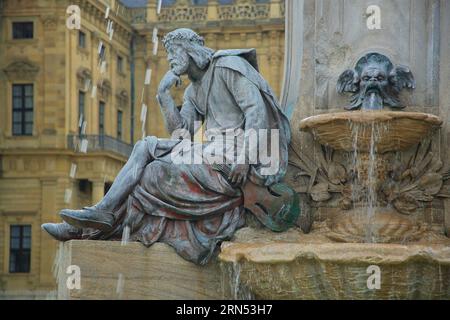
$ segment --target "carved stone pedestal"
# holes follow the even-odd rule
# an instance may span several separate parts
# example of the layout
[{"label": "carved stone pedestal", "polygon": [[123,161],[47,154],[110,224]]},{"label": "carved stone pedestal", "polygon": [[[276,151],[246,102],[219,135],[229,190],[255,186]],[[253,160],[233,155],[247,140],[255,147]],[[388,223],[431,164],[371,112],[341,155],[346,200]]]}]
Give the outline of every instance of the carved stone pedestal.
[{"label": "carved stone pedestal", "polygon": [[374,300],[433,299],[450,300],[450,241],[444,237],[439,241],[424,243],[395,244],[387,243],[339,243],[327,241],[325,233],[318,229],[314,230],[309,234],[304,234],[295,228],[283,233],[275,233],[265,230],[254,230],[250,228],[243,228],[238,231],[233,242],[223,242],[219,259],[237,271],[240,284],[253,294],[256,299],[318,299],[343,300],[365,299]]},{"label": "carved stone pedestal", "polygon": [[[198,266],[179,257],[171,247],[161,243],[156,243],[148,249],[139,243],[132,242],[122,246],[121,242],[107,241],[69,241],[61,245],[56,261],[55,268],[58,284],[58,299],[200,299],[225,299],[221,285],[222,281],[220,269],[218,263],[214,262],[204,267]],[[75,288],[76,265],[80,271],[80,289]]]}]

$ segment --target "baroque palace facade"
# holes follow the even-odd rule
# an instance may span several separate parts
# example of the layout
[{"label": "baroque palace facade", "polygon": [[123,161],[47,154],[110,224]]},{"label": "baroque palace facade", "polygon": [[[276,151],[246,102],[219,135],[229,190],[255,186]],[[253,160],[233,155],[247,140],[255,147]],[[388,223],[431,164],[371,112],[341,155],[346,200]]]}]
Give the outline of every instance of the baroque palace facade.
[{"label": "baroque palace facade", "polygon": [[[161,43],[155,50],[152,41],[156,32],[159,39],[177,27],[190,27],[205,37],[206,45],[214,49],[239,48],[256,48],[261,72],[271,85],[276,93],[280,95],[283,72],[284,46],[284,0],[165,0],[158,14],[158,0],[139,1],[89,0],[0,0],[0,298],[46,298],[54,292],[56,283],[52,269],[59,244],[40,229],[41,223],[59,221],[58,211],[64,208],[79,208],[99,201],[130,154],[133,144],[144,135],[168,136],[155,98],[157,85],[168,69],[165,51]],[[71,14],[66,11],[71,4],[80,7],[81,28],[68,28],[66,23]],[[186,79],[181,87],[176,89],[176,101],[181,105],[182,93],[187,84]],[[151,69],[150,83],[145,81],[147,69]],[[108,21],[115,32],[107,33]],[[147,112],[142,112],[142,104],[148,105]]]}]

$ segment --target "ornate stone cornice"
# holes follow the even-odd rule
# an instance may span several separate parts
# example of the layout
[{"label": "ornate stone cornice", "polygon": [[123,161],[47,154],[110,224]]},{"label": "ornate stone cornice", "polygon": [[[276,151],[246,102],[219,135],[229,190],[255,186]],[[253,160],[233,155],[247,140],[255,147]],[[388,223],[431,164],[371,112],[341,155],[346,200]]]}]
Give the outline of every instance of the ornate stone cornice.
[{"label": "ornate stone cornice", "polygon": [[[187,0],[178,0],[172,5],[167,7],[163,7],[159,16],[158,14],[158,21],[166,23],[183,22],[204,22],[208,20],[208,18],[219,21],[224,19],[225,21],[232,20],[261,19],[267,19],[271,18],[270,12],[271,8],[271,2],[259,3],[254,0],[236,0],[233,4],[222,5],[215,1],[208,2],[208,5],[192,5],[191,1]],[[209,11],[218,12],[213,14]],[[278,2],[277,6],[281,6]]]},{"label": "ornate stone cornice", "polygon": [[269,3],[258,3],[254,0],[237,0],[234,4],[228,5],[220,5],[218,8],[218,18],[221,20],[231,20],[254,19],[265,19],[269,18],[270,11],[270,7]]},{"label": "ornate stone cornice", "polygon": [[3,70],[9,80],[32,80],[34,81],[40,69],[40,67],[32,62],[28,60],[19,60],[11,63],[5,68]]},{"label": "ornate stone cornice", "polygon": [[158,21],[163,22],[178,22],[201,21],[207,21],[208,6],[193,6],[187,1],[183,0],[179,1],[173,6],[167,7],[162,9],[161,13],[158,17]]},{"label": "ornate stone cornice", "polygon": [[[109,18],[114,21],[114,38],[123,41],[127,43],[131,40],[131,36],[133,31],[131,24],[131,16],[130,9],[129,9],[121,5],[121,10],[119,11],[119,15],[115,15],[116,11],[112,9],[111,13]],[[102,30],[106,30],[105,15],[106,7],[98,1],[88,0],[74,0],[74,4],[77,4],[81,9],[85,16],[91,23],[95,24],[98,29]]]}]

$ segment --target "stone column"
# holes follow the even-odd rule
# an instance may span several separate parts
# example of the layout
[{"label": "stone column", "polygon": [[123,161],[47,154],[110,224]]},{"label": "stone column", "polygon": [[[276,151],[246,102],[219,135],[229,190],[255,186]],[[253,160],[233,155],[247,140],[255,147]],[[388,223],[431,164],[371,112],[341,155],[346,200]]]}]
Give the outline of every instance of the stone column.
[{"label": "stone column", "polygon": [[101,201],[104,196],[104,181],[102,178],[101,180],[97,179],[95,180],[91,180],[92,184],[92,203],[95,204],[96,204]]},{"label": "stone column", "polygon": [[269,14],[270,18],[274,19],[275,18],[281,18],[281,10],[280,5],[281,7],[281,1],[279,0],[271,0],[270,3],[270,12]]},{"label": "stone column", "polygon": [[209,1],[208,2],[208,6],[207,13],[208,21],[214,21],[218,20],[218,1],[216,0],[211,0]]},{"label": "stone column", "polygon": [[278,97],[280,94],[279,81],[276,80],[280,78],[280,70],[282,69],[281,62],[279,40],[278,38],[279,34],[277,31],[271,31],[270,34],[269,60],[270,66],[270,77],[273,88]]},{"label": "stone column", "polygon": [[156,1],[148,1],[147,6],[147,23],[153,23],[157,22],[157,6],[158,2]]},{"label": "stone column", "polygon": [[[144,87],[144,81],[146,72],[147,64],[146,58],[149,53],[145,51],[146,42],[147,44],[151,43],[151,39],[152,31],[150,30],[145,37],[137,37],[135,44],[135,100],[134,123],[134,141],[136,142],[142,138],[142,122],[140,121],[140,117],[142,106],[142,94]],[[151,106],[147,106],[149,107],[148,113],[153,112],[153,110],[150,110]],[[153,70],[152,75],[156,74],[155,70]],[[152,118],[148,117],[147,122]],[[149,102],[143,101],[147,104]],[[153,84],[154,79],[152,79]],[[148,49],[151,50],[152,48]]]},{"label": "stone column", "polygon": [[217,35],[214,33],[208,33],[205,37],[206,46],[207,46],[215,50],[217,50],[218,49],[217,44]]},{"label": "stone column", "polygon": [[300,97],[300,84],[303,59],[304,29],[304,0],[286,0],[285,4],[286,8],[285,46],[284,63],[284,76],[282,84],[282,89],[280,95],[280,104],[286,108],[285,112],[291,115]]}]

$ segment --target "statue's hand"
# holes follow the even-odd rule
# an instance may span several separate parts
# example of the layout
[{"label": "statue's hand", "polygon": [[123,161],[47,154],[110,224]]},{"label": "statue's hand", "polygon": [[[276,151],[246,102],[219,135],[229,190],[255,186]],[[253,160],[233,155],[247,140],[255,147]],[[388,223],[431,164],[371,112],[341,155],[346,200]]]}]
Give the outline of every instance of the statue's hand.
[{"label": "statue's hand", "polygon": [[179,86],[180,84],[181,86],[181,81],[180,77],[175,74],[172,70],[169,70],[165,75],[161,81],[159,85],[158,92],[159,94],[164,93],[169,90],[175,85]]},{"label": "statue's hand", "polygon": [[249,165],[247,164],[236,164],[232,166],[230,174],[228,178],[234,186],[241,186],[245,184],[247,177],[247,176],[249,169]]}]

